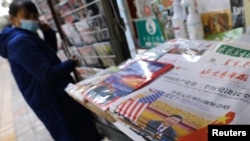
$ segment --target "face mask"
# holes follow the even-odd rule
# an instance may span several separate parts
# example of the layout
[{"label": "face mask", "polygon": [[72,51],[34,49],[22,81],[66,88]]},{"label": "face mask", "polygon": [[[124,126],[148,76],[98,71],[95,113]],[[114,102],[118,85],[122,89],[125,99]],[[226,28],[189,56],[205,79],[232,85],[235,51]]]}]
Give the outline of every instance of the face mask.
[{"label": "face mask", "polygon": [[21,27],[20,28],[28,30],[32,32],[36,32],[39,28],[39,24],[38,21],[32,20],[21,20]]}]

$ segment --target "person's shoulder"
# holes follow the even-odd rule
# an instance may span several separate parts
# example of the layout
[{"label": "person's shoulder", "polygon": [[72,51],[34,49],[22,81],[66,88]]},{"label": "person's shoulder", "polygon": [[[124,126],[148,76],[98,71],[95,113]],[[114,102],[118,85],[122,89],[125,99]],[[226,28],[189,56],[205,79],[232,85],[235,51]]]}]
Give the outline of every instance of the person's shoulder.
[{"label": "person's shoulder", "polygon": [[24,31],[21,30],[23,29],[17,29],[13,31],[12,35],[11,42],[16,44],[23,43],[34,42],[36,41],[32,39],[33,37],[33,36],[29,34]]}]

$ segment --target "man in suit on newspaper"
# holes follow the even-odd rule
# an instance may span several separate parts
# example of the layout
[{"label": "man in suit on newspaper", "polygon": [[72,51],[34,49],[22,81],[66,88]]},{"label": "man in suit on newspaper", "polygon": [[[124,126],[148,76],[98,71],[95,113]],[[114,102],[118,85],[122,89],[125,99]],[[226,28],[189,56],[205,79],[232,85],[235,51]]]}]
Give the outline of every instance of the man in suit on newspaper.
[{"label": "man in suit on newspaper", "polygon": [[164,119],[164,121],[155,120],[151,120],[148,122],[146,127],[145,130],[155,137],[160,139],[160,141],[174,141],[175,137],[176,137],[176,133],[173,128],[172,126],[177,124],[181,122],[182,121],[182,117],[179,115],[170,115]]}]

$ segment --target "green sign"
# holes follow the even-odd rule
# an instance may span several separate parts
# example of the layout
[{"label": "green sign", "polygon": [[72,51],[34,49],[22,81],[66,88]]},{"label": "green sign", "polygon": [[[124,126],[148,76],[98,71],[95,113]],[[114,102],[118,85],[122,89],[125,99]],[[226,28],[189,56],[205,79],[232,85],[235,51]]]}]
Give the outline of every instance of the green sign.
[{"label": "green sign", "polygon": [[238,57],[246,58],[250,58],[250,50],[244,49],[239,48],[227,45],[222,44],[216,51],[218,53],[219,53],[231,56]]},{"label": "green sign", "polygon": [[139,39],[140,46],[146,48],[150,48],[155,47],[159,44],[165,42],[165,40],[164,36],[161,31],[159,24],[156,18],[154,17],[150,17],[148,18],[138,19],[135,21],[136,25],[137,32]]}]

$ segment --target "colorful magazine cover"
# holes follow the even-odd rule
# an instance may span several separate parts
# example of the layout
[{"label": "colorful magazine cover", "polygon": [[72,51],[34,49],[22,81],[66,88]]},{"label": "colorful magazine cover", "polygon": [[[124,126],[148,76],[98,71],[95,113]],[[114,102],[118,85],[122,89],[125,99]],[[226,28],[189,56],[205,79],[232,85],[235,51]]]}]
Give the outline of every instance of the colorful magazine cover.
[{"label": "colorful magazine cover", "polygon": [[105,79],[106,78],[112,74],[118,71],[120,69],[117,67],[110,67],[104,70],[101,70],[93,75],[90,76],[86,79],[84,79],[80,81],[75,84],[69,83],[65,89],[65,90],[69,95],[77,101],[82,102],[84,102],[85,101],[84,96],[83,94],[90,88],[94,86]]},{"label": "colorful magazine cover", "polygon": [[140,88],[144,86],[163,73],[171,69],[173,66],[172,64],[168,64],[164,63],[150,61],[144,60],[134,60],[134,61],[128,64],[122,69],[91,88],[87,91],[84,94],[86,98],[87,99],[95,104],[100,108],[105,111],[108,110],[109,106],[114,102],[120,98],[129,94],[133,91]]}]

